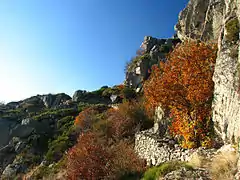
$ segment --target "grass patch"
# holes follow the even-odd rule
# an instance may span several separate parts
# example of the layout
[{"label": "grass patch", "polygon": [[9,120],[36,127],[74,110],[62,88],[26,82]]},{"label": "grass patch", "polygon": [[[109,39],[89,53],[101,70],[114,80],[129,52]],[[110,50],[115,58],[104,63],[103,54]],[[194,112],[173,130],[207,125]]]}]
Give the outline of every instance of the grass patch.
[{"label": "grass patch", "polygon": [[153,167],[149,169],[144,173],[143,180],[156,180],[157,178],[162,177],[167,174],[173,171],[181,168],[182,167],[186,167],[184,168],[191,169],[192,171],[193,167],[184,162],[172,161],[173,162],[168,162],[164,163],[159,166],[155,167]]}]

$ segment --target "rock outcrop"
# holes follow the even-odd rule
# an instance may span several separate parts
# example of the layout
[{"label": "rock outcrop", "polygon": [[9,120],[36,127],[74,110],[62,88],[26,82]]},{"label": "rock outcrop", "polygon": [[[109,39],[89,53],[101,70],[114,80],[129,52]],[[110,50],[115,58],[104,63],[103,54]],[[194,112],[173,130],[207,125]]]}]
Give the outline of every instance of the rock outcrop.
[{"label": "rock outcrop", "polygon": [[165,55],[171,50],[173,46],[180,42],[181,41],[177,38],[167,39],[160,39],[154,38],[150,36],[145,36],[143,42],[140,47],[141,47],[141,53],[137,57],[133,58],[131,62],[127,65],[126,72],[126,77],[125,84],[133,88],[137,89],[137,88],[141,89],[142,87],[142,82],[148,78],[149,76],[149,70],[151,69],[152,65],[156,64],[160,61],[165,61]]},{"label": "rock outcrop", "polygon": [[87,92],[82,90],[78,90],[74,92],[76,93],[73,94],[73,96],[72,100],[76,102],[78,102],[83,98],[84,98]]},{"label": "rock outcrop", "polygon": [[[31,105],[35,107],[43,107],[43,106],[47,108],[55,108],[59,106],[65,102],[71,99],[72,98],[68,95],[64,93],[60,93],[58,94],[54,94],[40,95],[34,96],[24,100],[23,101],[20,105],[20,106],[25,107],[29,105],[31,106]],[[37,110],[32,110],[35,111]]]},{"label": "rock outcrop", "polygon": [[16,122],[3,119],[0,119],[0,138],[1,136],[0,141],[0,150],[3,147],[8,144],[10,137],[10,131],[12,128],[16,126]]},{"label": "rock outcrop", "polygon": [[[26,172],[26,171],[32,163],[39,163],[39,160],[44,157],[43,154],[46,153],[48,141],[56,136],[61,131],[61,127],[67,130],[71,126],[73,118],[78,112],[75,107],[69,108],[70,107],[64,108],[61,106],[57,106],[58,108],[45,109],[40,112],[30,113],[26,112],[21,106],[24,101],[28,103],[41,103],[39,96],[35,96],[21,102],[18,108],[12,107],[13,109],[6,110],[0,117],[0,176],[2,173],[2,178],[11,179],[17,174]],[[67,125],[63,127],[66,123]]]},{"label": "rock outcrop", "polygon": [[186,8],[180,13],[178,22],[175,28],[177,32],[178,36],[181,40],[190,39],[194,39],[206,41],[212,41],[218,43],[218,56],[216,62],[213,80],[215,84],[214,91],[213,114],[213,119],[216,131],[224,142],[236,142],[238,137],[240,137],[240,85],[239,81],[240,75],[240,65],[239,32],[240,24],[239,26],[240,18],[240,0],[190,0]]},{"label": "rock outcrop", "polygon": [[197,179],[204,180],[211,180],[209,173],[206,169],[188,169],[184,167],[179,169],[166,174],[162,179],[163,180],[183,180],[181,179],[193,180]]},{"label": "rock outcrop", "polygon": [[6,108],[11,109],[21,108],[26,109],[27,112],[35,112],[39,111],[44,108],[57,108],[66,102],[66,101],[71,100],[71,97],[68,95],[64,93],[61,93],[57,94],[53,94],[41,95],[33,96],[29,98],[25,99],[21,101],[15,102],[11,102],[7,104],[6,103]]},{"label": "rock outcrop", "polygon": [[190,0],[186,8],[181,12],[180,11],[178,22],[175,27],[178,36],[181,40],[188,39],[197,39],[205,41],[210,40],[215,40],[219,37],[221,30],[223,23],[222,25],[222,20],[224,16],[225,12],[225,4],[224,0]]}]

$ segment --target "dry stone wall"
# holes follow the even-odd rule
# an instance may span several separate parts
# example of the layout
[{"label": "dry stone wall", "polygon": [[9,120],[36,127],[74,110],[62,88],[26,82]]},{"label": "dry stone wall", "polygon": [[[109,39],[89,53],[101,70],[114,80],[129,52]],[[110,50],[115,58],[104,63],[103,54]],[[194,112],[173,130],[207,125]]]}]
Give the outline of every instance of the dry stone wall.
[{"label": "dry stone wall", "polygon": [[141,158],[145,160],[146,160],[148,165],[158,166],[162,163],[170,161],[189,161],[193,156],[197,154],[202,156],[211,160],[214,155],[217,151],[216,149],[207,149],[200,147],[202,148],[194,149],[185,149],[181,148],[177,142],[173,139],[169,137],[161,137],[157,134],[154,134],[152,129],[149,130],[143,131],[142,131],[135,134],[135,150],[139,156]]}]

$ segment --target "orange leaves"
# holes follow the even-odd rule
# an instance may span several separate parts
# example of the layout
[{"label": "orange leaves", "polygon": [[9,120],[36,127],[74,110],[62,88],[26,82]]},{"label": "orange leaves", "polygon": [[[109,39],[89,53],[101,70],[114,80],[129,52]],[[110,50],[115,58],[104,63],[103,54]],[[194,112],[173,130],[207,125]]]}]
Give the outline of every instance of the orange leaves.
[{"label": "orange leaves", "polygon": [[142,104],[138,102],[130,102],[126,101],[117,108],[91,107],[84,110],[76,117],[75,123],[76,127],[80,129],[81,134],[76,145],[67,152],[67,166],[68,178],[73,180],[78,179],[94,180],[101,179],[121,179],[121,177],[129,173],[141,173],[145,167],[145,163],[143,160],[139,159],[133,148],[129,143],[131,139],[136,131],[140,127],[146,127],[146,122],[149,123],[145,118]]},{"label": "orange leaves", "polygon": [[132,101],[131,102],[127,101],[118,106],[118,109],[110,109],[107,114],[108,118],[109,128],[110,133],[113,138],[117,140],[121,139],[125,137],[129,137],[133,136],[137,129],[140,128],[144,129],[149,127],[152,126],[152,121],[147,117],[145,113],[144,108],[140,102]]},{"label": "orange leaves", "polygon": [[160,63],[160,67],[154,66],[152,72],[150,79],[144,84],[144,93],[146,101],[146,108],[150,111],[155,108],[160,104],[164,107],[170,110],[174,119],[172,123],[171,131],[176,135],[182,136],[187,143],[192,144],[188,147],[198,146],[203,139],[201,134],[206,134],[209,127],[205,127],[206,131],[200,130],[207,119],[210,121],[211,103],[210,104],[213,94],[213,90],[214,84],[212,80],[213,72],[213,66],[215,63],[217,49],[215,45],[195,42],[184,42],[176,47],[168,56],[168,59],[166,63]]},{"label": "orange leaves", "polygon": [[100,138],[96,133],[88,132],[79,136],[78,143],[68,152],[67,157],[67,167],[68,179],[74,180],[79,179],[89,180],[108,179],[120,179],[120,177],[127,173],[139,173],[143,171],[145,167],[145,163],[143,160],[139,159],[137,155],[134,151],[132,146],[130,146],[126,141],[121,141],[118,143],[110,146],[105,140]]},{"label": "orange leaves", "polygon": [[79,114],[76,118],[74,123],[75,125],[76,126],[82,130],[86,130],[90,129],[93,123],[95,116],[97,113],[97,111],[90,107],[91,108],[88,108],[79,113]]}]

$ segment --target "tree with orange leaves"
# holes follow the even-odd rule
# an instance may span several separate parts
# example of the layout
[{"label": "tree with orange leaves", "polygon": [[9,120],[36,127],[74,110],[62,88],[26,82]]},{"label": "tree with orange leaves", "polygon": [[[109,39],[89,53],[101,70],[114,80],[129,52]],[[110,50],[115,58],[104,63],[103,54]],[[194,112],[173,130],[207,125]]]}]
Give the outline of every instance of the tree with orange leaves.
[{"label": "tree with orange leaves", "polygon": [[192,41],[188,41],[176,46],[174,50],[168,55],[166,63],[161,62],[159,66],[154,66],[152,69],[152,73],[150,79],[144,84],[144,93],[146,101],[146,107],[150,112],[158,106],[161,105],[166,109],[170,110],[170,116],[173,118],[170,130],[172,134],[182,138],[182,146],[189,148],[201,146],[210,146],[211,142],[210,133],[212,129],[211,120],[211,104],[213,96],[213,92],[214,84],[212,80],[217,49],[216,45],[212,44],[200,43]]},{"label": "tree with orange leaves", "polygon": [[74,124],[77,128],[83,131],[87,131],[87,130],[91,129],[92,125],[96,118],[95,117],[97,113],[97,112],[94,108],[90,107],[86,109],[79,113],[79,114],[76,118]]}]

